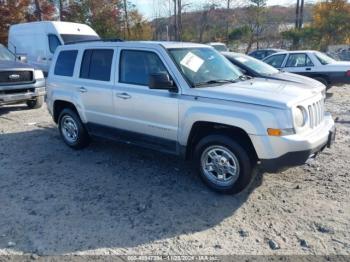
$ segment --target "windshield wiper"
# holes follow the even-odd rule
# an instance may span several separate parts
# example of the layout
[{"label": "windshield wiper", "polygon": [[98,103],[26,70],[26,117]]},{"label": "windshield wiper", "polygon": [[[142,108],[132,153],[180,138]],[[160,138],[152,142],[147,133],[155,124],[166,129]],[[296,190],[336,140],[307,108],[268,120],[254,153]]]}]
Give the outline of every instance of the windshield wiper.
[{"label": "windshield wiper", "polygon": [[232,80],[211,80],[204,82],[196,83],[195,82],[194,87],[204,86],[207,85],[218,84],[231,83],[235,83],[238,81],[236,80],[230,79]]}]

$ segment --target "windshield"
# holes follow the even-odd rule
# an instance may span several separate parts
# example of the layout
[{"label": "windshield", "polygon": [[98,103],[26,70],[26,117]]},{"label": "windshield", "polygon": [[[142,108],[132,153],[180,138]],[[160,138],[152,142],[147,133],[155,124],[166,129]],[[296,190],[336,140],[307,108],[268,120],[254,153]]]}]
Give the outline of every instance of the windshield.
[{"label": "windshield", "polygon": [[212,47],[215,49],[220,52],[224,52],[227,51],[227,47],[225,45],[221,44],[212,44]]},{"label": "windshield", "polygon": [[192,87],[196,87],[214,84],[231,82],[238,81],[242,77],[242,73],[235,67],[223,56],[212,48],[183,48],[179,49],[170,49],[169,51],[175,62],[187,80],[192,86]]},{"label": "windshield", "polygon": [[335,60],[327,55],[323,53],[319,52],[315,52],[316,59],[317,58],[320,62],[320,63],[324,65],[333,63],[337,60]]},{"label": "windshield", "polygon": [[4,61],[12,61],[16,60],[14,55],[4,46],[0,44],[0,60],[2,61],[6,60]]},{"label": "windshield", "polygon": [[272,75],[280,72],[279,71],[279,70],[259,60],[249,56],[243,55],[235,55],[233,56],[235,60],[253,70],[259,74],[268,75]]},{"label": "windshield", "polygon": [[65,44],[75,42],[84,41],[99,40],[100,38],[100,37],[93,35],[85,35],[67,34],[61,34],[61,37]]}]

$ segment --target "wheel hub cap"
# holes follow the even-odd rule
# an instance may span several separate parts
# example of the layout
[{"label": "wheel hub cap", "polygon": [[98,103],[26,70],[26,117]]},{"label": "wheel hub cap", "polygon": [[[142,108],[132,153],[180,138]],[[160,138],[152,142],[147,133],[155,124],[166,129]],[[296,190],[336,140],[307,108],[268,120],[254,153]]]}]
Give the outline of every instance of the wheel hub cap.
[{"label": "wheel hub cap", "polygon": [[239,167],[239,163],[237,158],[228,148],[221,146],[212,146],[204,151],[201,157],[201,163],[203,172],[207,177],[207,178],[216,183],[223,185],[230,185],[234,183],[238,178],[240,170]]}]

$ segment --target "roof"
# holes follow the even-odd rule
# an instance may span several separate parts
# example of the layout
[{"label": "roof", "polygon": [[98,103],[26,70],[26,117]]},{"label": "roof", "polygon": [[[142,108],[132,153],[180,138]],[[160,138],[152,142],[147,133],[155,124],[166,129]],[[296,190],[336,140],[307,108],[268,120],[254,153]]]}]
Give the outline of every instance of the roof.
[{"label": "roof", "polygon": [[[284,51],[278,52],[278,54],[282,54],[295,53],[309,53],[318,52],[315,50],[294,50],[292,51]],[[277,54],[276,52],[275,54],[271,54],[273,55]]]},{"label": "roof", "polygon": [[107,41],[91,41],[69,44],[72,46],[92,46],[90,45],[99,46],[107,46],[105,45],[114,46],[130,46],[132,45],[136,47],[152,47],[161,45],[162,46],[167,49],[180,48],[210,48],[212,47],[202,44],[183,42],[179,42],[157,41],[112,41],[105,40]]}]

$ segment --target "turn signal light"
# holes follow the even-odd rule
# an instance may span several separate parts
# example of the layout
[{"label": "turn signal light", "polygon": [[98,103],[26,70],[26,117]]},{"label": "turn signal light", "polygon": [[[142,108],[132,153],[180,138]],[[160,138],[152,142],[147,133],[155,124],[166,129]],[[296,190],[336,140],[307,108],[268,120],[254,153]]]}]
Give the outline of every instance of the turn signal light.
[{"label": "turn signal light", "polygon": [[346,73],[346,76],[349,77],[350,77],[350,71],[349,69]]},{"label": "turn signal light", "polygon": [[281,129],[277,129],[269,128],[267,130],[269,136],[280,136],[282,135],[282,131]]}]

